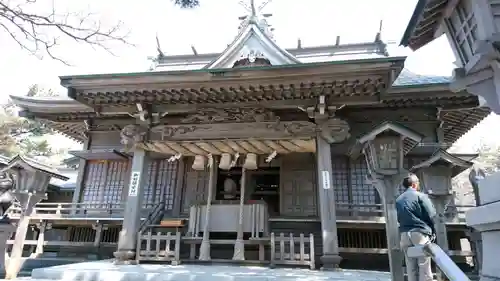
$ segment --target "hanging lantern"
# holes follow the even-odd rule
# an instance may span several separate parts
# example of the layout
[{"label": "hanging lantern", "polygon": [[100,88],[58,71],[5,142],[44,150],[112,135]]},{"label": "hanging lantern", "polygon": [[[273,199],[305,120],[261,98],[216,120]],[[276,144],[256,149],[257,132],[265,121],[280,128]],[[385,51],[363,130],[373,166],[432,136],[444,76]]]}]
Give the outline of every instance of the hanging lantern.
[{"label": "hanging lantern", "polygon": [[243,165],[243,169],[244,168],[248,170],[255,170],[258,168],[257,163],[257,155],[252,153],[248,154],[247,153],[245,161]]},{"label": "hanging lantern", "polygon": [[223,153],[221,156],[220,162],[219,164],[219,168],[223,170],[230,170],[231,166],[231,155],[228,153]]},{"label": "hanging lantern", "polygon": [[206,160],[204,156],[200,155],[196,155],[194,160],[193,162],[192,169],[195,170],[199,171],[200,170],[204,170],[206,165]]}]

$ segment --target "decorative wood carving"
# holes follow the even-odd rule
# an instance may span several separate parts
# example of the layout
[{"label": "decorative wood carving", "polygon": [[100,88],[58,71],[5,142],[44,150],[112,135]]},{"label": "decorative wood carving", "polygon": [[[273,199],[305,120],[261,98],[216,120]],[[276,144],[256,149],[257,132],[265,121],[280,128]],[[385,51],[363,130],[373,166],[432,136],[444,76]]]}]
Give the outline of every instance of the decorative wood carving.
[{"label": "decorative wood carving", "polygon": [[321,136],[326,139],[330,143],[338,143],[344,141],[350,137],[350,127],[348,123],[344,120],[336,118],[332,118],[327,120],[324,122],[318,124],[318,129],[321,133]]},{"label": "decorative wood carving", "polygon": [[[318,131],[329,143],[336,143],[344,141],[350,136],[348,123],[342,119],[333,118],[317,124],[307,121],[282,121],[266,122],[264,121],[223,123],[183,125],[160,125],[153,128],[151,133],[158,133],[161,135],[155,140],[172,141],[211,140],[234,139],[276,139],[315,138]],[[246,117],[246,115],[238,115],[235,117],[229,117],[225,115],[216,120],[221,121],[230,119],[236,121],[244,121],[250,118],[257,120],[264,120],[268,119],[272,116],[267,114],[267,117],[255,115],[252,117]],[[207,120],[215,120],[213,115],[199,115],[189,120],[193,122],[198,121],[207,122]],[[206,116],[206,118],[202,120],[201,116]],[[134,127],[129,130],[138,130]]]},{"label": "decorative wood carving", "polygon": [[220,123],[252,122],[259,122],[274,121],[278,119],[272,111],[262,108],[228,108],[222,109],[210,108],[200,110],[196,113],[189,116],[181,120],[181,123],[188,124],[197,124]]},{"label": "decorative wood carving", "polygon": [[121,139],[121,143],[127,148],[131,148],[135,146],[135,144],[142,142],[144,142],[147,134],[147,128],[135,124],[131,124],[124,127],[121,131],[120,135]]}]

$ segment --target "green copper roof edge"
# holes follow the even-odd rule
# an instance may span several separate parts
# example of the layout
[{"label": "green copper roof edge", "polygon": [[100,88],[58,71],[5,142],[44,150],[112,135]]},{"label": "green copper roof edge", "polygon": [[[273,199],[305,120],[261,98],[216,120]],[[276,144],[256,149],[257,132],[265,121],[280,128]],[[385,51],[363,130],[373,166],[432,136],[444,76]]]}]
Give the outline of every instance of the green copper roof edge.
[{"label": "green copper roof edge", "polygon": [[60,76],[61,84],[70,79],[89,79],[102,78],[125,77],[130,77],[152,75],[152,76],[169,74],[172,75],[180,75],[188,73],[217,73],[239,71],[254,71],[270,69],[302,68],[321,66],[334,65],[357,64],[364,63],[362,64],[384,62],[404,63],[406,56],[399,56],[397,57],[388,57],[368,59],[347,60],[324,62],[305,63],[273,66],[267,66],[247,68],[233,68],[211,69],[180,70],[172,71],[163,71],[157,72],[153,71],[147,72],[114,73],[106,74],[88,74],[82,75]]},{"label": "green copper roof edge", "polygon": [[400,42],[400,46],[408,47],[409,43],[409,42],[415,28],[419,21],[419,19],[424,11],[425,8],[428,2],[428,0],[419,0],[416,6],[412,15],[402,38]]},{"label": "green copper roof edge", "polygon": [[439,86],[443,86],[450,85],[450,83],[442,82],[444,83],[432,83],[412,84],[398,85],[394,85],[390,88],[396,89],[401,88],[416,88],[431,87],[435,86],[435,87]]}]

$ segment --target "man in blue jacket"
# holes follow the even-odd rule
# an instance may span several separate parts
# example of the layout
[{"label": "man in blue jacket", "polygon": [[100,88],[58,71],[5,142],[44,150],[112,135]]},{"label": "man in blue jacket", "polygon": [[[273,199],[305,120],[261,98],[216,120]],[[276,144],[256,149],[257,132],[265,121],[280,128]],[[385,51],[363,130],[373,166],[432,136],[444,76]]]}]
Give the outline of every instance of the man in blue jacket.
[{"label": "man in blue jacket", "polygon": [[432,281],[433,279],[431,268],[431,261],[429,257],[415,258],[409,258],[406,253],[408,248],[417,245],[423,245],[430,242],[435,234],[434,224],[433,220],[436,214],[435,208],[426,194],[420,192],[419,178],[415,175],[411,174],[403,180],[403,186],[407,189],[396,199],[396,206],[399,225],[399,229],[401,236],[400,245],[405,255],[408,281]]}]

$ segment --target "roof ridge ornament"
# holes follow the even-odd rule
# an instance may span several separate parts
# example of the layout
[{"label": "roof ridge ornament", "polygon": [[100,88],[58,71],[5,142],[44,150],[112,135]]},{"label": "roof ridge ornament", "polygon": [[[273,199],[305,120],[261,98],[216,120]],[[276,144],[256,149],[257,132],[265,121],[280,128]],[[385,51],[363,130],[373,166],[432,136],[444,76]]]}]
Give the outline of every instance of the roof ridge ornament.
[{"label": "roof ridge ornament", "polygon": [[[246,26],[250,24],[254,24],[257,26],[271,38],[273,38],[272,32],[274,29],[270,26],[265,18],[272,16],[272,14],[262,14],[262,11],[266,5],[273,0],[264,0],[257,8],[255,4],[255,0],[250,0],[249,3],[246,3],[246,0],[242,0],[238,3],[245,8],[249,14],[238,18],[242,21],[239,28],[240,33]],[[262,19],[259,19],[261,15],[262,15]]]}]

